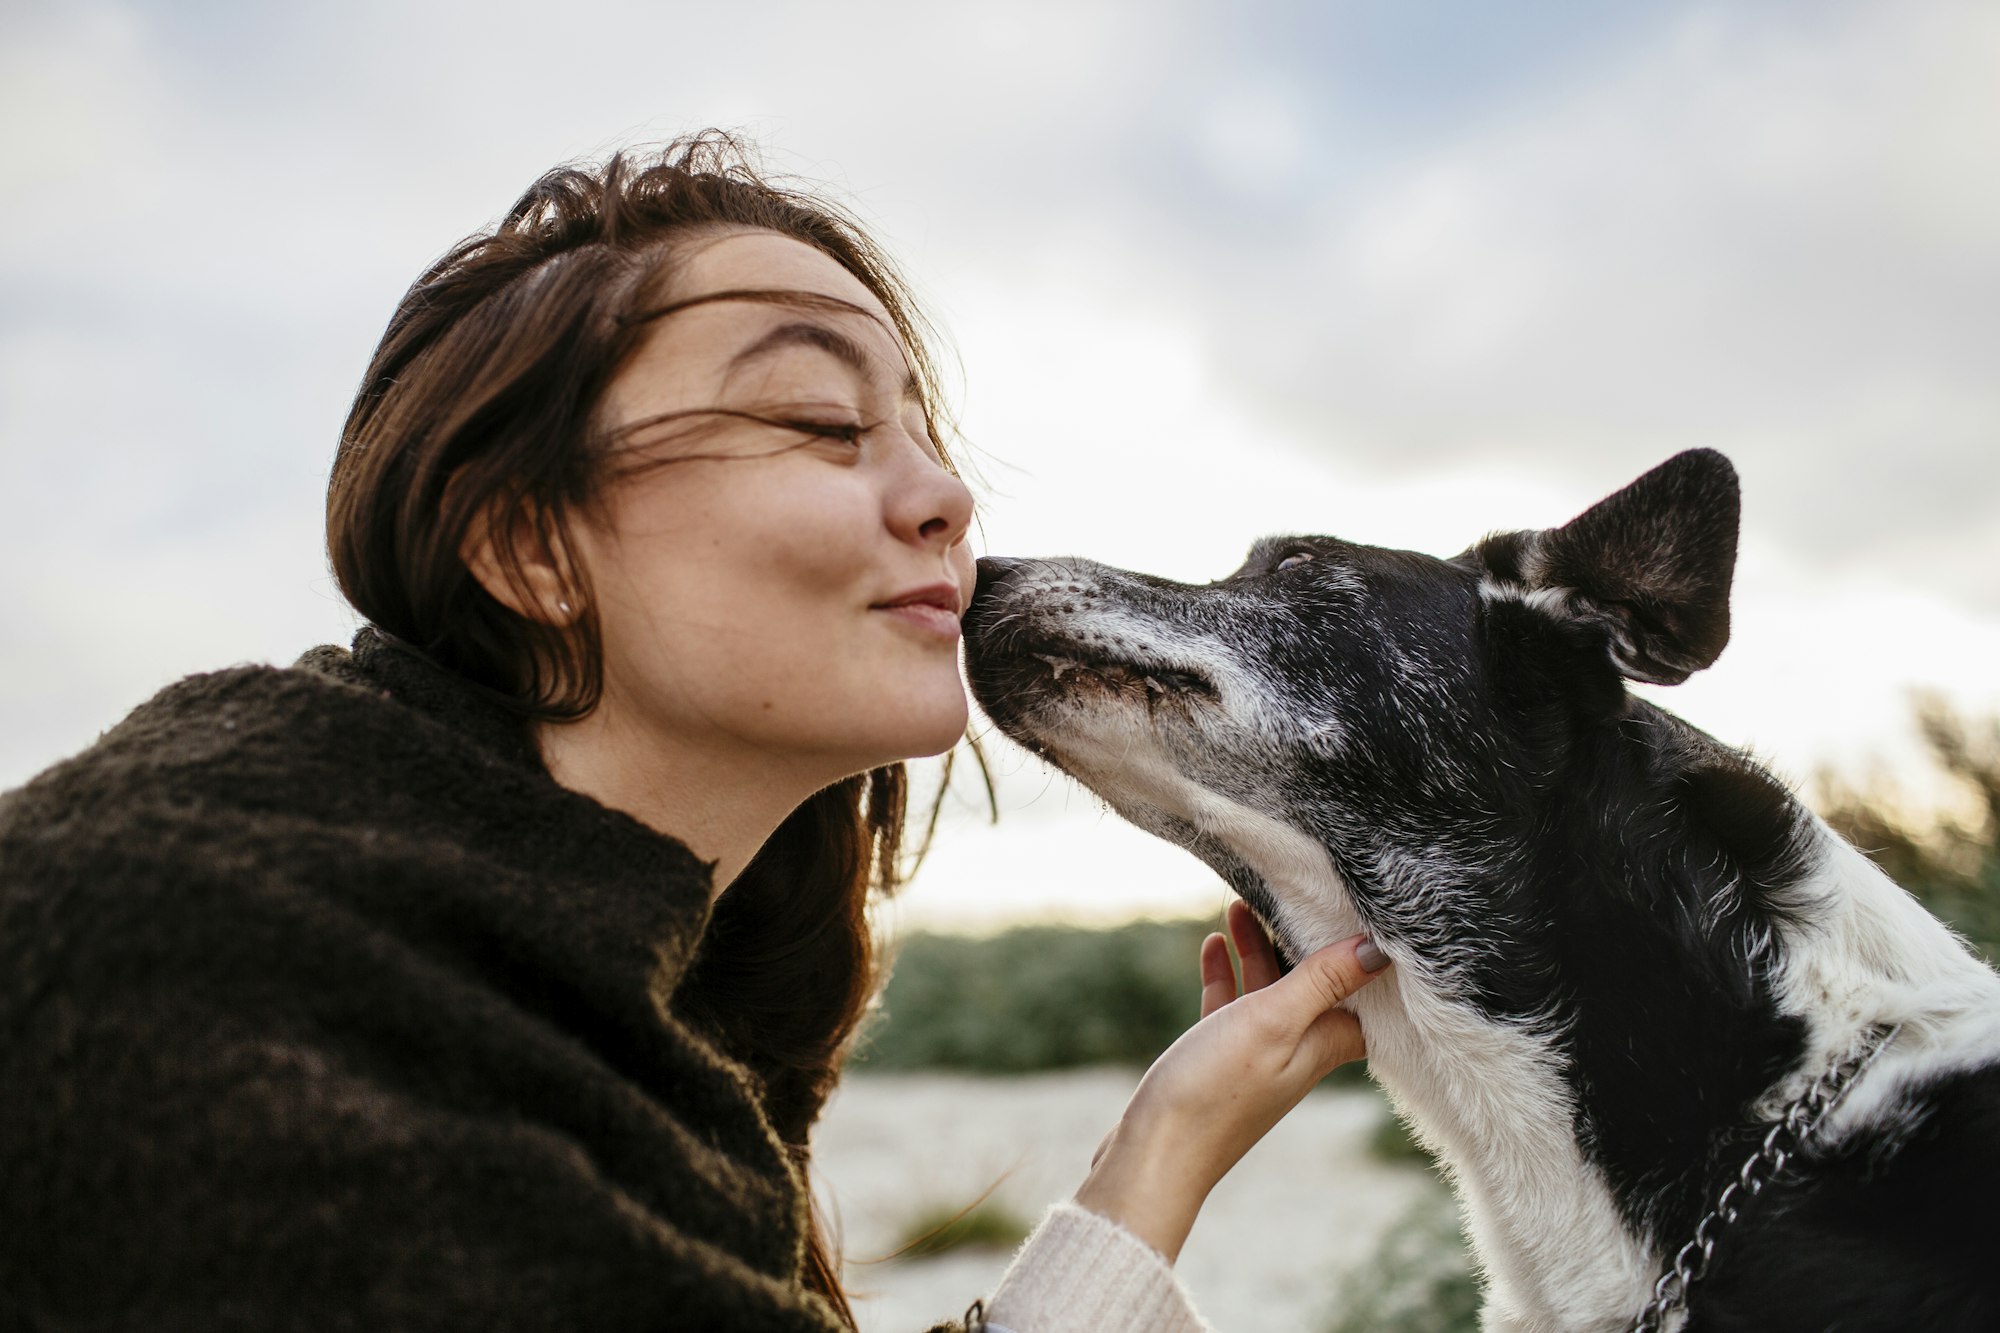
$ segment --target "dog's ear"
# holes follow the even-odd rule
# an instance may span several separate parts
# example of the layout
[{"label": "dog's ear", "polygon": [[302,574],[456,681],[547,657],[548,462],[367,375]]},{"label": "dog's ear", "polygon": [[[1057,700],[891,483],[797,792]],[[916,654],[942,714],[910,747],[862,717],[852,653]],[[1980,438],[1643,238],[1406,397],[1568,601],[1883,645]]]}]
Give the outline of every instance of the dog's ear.
[{"label": "dog's ear", "polygon": [[1489,594],[1517,599],[1543,613],[1602,630],[1612,662],[1628,679],[1674,685],[1716,661],[1730,637],[1729,600],[1737,547],[1740,495],[1735,470],[1719,452],[1699,448],[1678,454],[1561,527],[1538,532],[1499,534],[1474,548],[1489,577]]}]

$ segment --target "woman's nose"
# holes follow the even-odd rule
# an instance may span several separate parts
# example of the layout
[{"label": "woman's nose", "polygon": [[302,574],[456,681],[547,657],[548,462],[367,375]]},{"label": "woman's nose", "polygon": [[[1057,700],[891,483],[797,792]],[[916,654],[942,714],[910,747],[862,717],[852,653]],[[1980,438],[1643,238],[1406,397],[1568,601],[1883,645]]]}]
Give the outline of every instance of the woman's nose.
[{"label": "woman's nose", "polygon": [[890,522],[904,540],[948,550],[967,534],[975,505],[968,487],[926,451],[914,472],[898,488],[890,503]]}]

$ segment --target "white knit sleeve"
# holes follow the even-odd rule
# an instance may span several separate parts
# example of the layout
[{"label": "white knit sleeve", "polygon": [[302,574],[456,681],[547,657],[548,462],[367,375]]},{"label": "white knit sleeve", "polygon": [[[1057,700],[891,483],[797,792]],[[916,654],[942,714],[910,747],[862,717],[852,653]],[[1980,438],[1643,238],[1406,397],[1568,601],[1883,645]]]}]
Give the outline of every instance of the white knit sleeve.
[{"label": "white knit sleeve", "polygon": [[991,1333],[1204,1333],[1210,1327],[1199,1317],[1166,1259],[1122,1226],[1069,1200],[1054,1205],[1020,1248],[985,1309]]}]

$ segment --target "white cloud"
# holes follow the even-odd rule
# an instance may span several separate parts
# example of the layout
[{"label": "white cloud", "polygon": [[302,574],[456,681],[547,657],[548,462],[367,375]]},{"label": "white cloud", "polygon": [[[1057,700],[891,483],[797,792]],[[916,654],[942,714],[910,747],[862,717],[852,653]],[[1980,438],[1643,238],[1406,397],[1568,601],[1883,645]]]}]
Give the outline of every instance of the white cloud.
[{"label": "white cloud", "polygon": [[1904,3],[1834,13],[1744,9],[1692,11],[1577,86],[1541,90],[1529,105],[1393,167],[1360,196],[1344,189],[1325,199],[1318,242],[1265,257],[1262,283],[1240,283],[1231,324],[1260,336],[1217,340],[1234,378],[1293,406],[1294,421],[1332,422],[1335,449],[1366,450],[1419,470],[1480,458],[1547,459],[1568,468],[1606,456],[1636,466],[1693,443],[1723,446],[1768,487],[1762,499],[1791,547],[1820,561],[1893,561],[1902,575],[1940,581],[1965,603],[2000,611],[2000,583],[1973,561],[1923,565],[1900,558],[1903,539],[1945,527],[1973,536],[2000,512],[2000,302],[2000,154],[2000,12],[1961,3]]},{"label": "white cloud", "polygon": [[1296,179],[1306,164],[1307,147],[1297,93],[1264,77],[1221,89],[1204,98],[1193,123],[1194,149],[1210,171],[1227,187],[1253,193],[1272,191]]}]

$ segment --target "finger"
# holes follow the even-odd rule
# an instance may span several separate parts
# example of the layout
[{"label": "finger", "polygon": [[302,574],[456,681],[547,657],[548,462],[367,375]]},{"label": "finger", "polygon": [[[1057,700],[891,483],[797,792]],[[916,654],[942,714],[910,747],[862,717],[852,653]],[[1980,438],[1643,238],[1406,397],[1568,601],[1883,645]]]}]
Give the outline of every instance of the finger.
[{"label": "finger", "polygon": [[1315,1082],[1343,1064],[1366,1056],[1366,1048],[1360,1023],[1353,1015],[1343,1010],[1334,1009],[1322,1014],[1309,1026],[1300,1046],[1300,1055],[1316,1067]]},{"label": "finger", "polygon": [[1200,966],[1202,981],[1200,1016],[1205,1018],[1237,998],[1236,980],[1231,966],[1227,945],[1222,934],[1210,934],[1204,939],[1200,952]]},{"label": "finger", "polygon": [[1226,913],[1227,924],[1242,965],[1244,993],[1259,990],[1278,979],[1280,972],[1275,951],[1268,936],[1247,904],[1237,900],[1230,903]]},{"label": "finger", "polygon": [[1300,1032],[1321,1015],[1331,1010],[1378,975],[1365,968],[1356,953],[1368,937],[1356,936],[1311,954],[1287,975],[1259,993],[1273,998],[1262,1002],[1272,1005],[1280,1020]]}]

